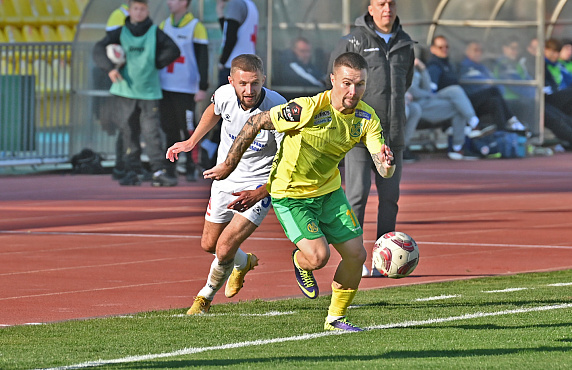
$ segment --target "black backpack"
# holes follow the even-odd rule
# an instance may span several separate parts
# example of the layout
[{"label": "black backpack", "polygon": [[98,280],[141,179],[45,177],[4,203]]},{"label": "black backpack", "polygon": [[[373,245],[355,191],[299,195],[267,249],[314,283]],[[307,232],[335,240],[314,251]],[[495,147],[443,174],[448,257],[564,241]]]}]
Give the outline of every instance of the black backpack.
[{"label": "black backpack", "polygon": [[97,153],[90,149],[86,148],[79,153],[75,155],[71,158],[72,169],[72,173],[77,174],[103,174],[104,170],[101,162],[103,159],[101,155]]}]

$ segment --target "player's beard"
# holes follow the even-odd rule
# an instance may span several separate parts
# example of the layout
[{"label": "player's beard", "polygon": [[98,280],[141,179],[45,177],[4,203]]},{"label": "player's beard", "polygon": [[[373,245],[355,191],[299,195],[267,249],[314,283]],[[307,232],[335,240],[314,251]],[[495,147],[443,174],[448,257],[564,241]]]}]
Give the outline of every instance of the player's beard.
[{"label": "player's beard", "polygon": [[242,96],[240,100],[242,107],[246,109],[250,109],[254,107],[258,102],[259,98],[259,94],[250,94],[252,95],[248,96],[249,99],[247,100],[244,95]]},{"label": "player's beard", "polygon": [[359,102],[359,98],[358,100],[357,97],[352,98],[346,97],[342,100],[342,104],[345,109],[350,109],[352,110],[356,108]]}]

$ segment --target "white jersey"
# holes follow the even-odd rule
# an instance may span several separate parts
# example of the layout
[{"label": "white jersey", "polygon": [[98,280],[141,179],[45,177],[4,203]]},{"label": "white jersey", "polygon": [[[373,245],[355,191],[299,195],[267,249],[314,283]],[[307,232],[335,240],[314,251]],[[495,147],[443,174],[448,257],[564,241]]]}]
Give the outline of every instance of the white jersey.
[{"label": "white jersey", "polygon": [[[238,100],[233,86],[227,83],[216,90],[211,99],[214,106],[214,113],[222,117],[221,136],[217,157],[217,165],[225,160],[232,144],[249,117],[278,105],[286,103],[286,100],[279,94],[263,87],[261,91],[261,101],[257,106],[247,111],[243,110]],[[229,192],[236,188],[236,184],[243,184],[262,185],[267,183],[271,168],[272,162],[282,140],[283,134],[267,130],[261,130],[256,137],[251,145],[246,151],[239,162],[237,168],[225,179],[220,181],[228,184]]]},{"label": "white jersey", "polygon": [[195,28],[199,20],[196,18],[183,27],[174,27],[172,24],[172,16],[165,21],[163,30],[177,45],[181,52],[181,56],[168,66],[160,70],[160,76],[161,86],[163,90],[183,93],[194,94],[198,92],[199,88],[200,77],[194,49],[194,43],[198,41],[193,38]]},{"label": "white jersey", "polygon": [[[226,68],[230,68],[232,60],[237,56],[243,54],[256,54],[255,50],[259,18],[259,14],[256,5],[250,0],[243,0],[247,7],[247,16],[243,23],[239,26],[237,34],[237,41],[225,65]],[[224,46],[224,39],[223,44]]]}]

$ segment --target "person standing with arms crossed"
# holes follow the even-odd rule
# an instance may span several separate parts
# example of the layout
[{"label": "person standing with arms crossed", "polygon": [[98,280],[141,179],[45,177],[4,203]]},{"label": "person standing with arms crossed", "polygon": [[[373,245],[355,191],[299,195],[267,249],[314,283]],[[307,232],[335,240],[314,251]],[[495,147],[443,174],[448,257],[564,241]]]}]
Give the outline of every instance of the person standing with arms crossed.
[{"label": "person standing with arms crossed", "polygon": [[332,296],[323,330],[344,331],[360,331],[364,330],[346,320],[347,310],[357,292],[366,255],[363,245],[363,231],[356,219],[341,187],[341,178],[338,166],[340,161],[353,146],[363,140],[378,173],[385,178],[391,177],[395,169],[391,150],[384,143],[380,121],[373,109],[361,100],[366,88],[368,65],[364,58],[356,53],[348,52],[335,59],[330,80],[333,88],[312,97],[301,97],[250,117],[233,143],[225,159],[220,160],[218,165],[204,172],[204,177],[218,180],[235,175],[233,171],[240,163],[242,156],[259,133],[276,130],[285,134],[282,145],[274,160],[268,186],[275,212],[287,236],[296,246],[292,256],[296,279],[300,289],[307,298],[314,299],[320,293],[312,271],[326,266],[330,256],[329,243],[338,251],[342,258],[336,270],[332,284]]},{"label": "person standing with arms crossed", "polygon": [[[207,32],[203,24],[187,10],[192,0],[167,0],[167,5],[171,13],[167,19],[161,23],[160,28],[173,39],[181,51],[181,56],[168,66],[160,71],[160,76],[163,98],[160,103],[161,126],[166,135],[167,147],[183,139],[188,139],[194,128],[194,117],[195,103],[205,99],[208,86],[208,39]],[[186,181],[196,181],[196,171],[191,152],[186,155]],[[176,167],[173,163],[167,167],[168,177],[177,178]]]},{"label": "person standing with arms crossed", "polygon": [[[230,298],[237,294],[243,285],[245,275],[258,264],[258,258],[253,254],[243,252],[240,246],[256,229],[268,213],[270,206],[269,194],[265,187],[272,163],[283,136],[273,131],[261,131],[247,151],[238,165],[237,171],[224,180],[213,182],[201,242],[202,248],[209,253],[216,253],[210,269],[206,285],[200,290],[187,314],[192,315],[208,312],[214,296],[226,281],[225,295]],[[218,150],[218,162],[224,160],[231,145],[249,117],[286,101],[281,95],[263,87],[265,79],[262,61],[257,55],[245,54],[236,57],[231,64],[231,74],[228,79],[229,83],[217,89],[211,98],[212,102],[203,114],[195,132],[188,140],[176,143],[167,150],[166,157],[171,161],[178,159],[178,153],[191,151],[203,136],[213,129],[220,119],[223,118],[221,144]]]},{"label": "person standing with arms crossed", "polygon": [[[395,231],[403,161],[404,137],[406,120],[405,105],[405,94],[412,82],[414,70],[414,42],[401,26],[397,14],[397,0],[371,0],[366,13],[355,20],[355,28],[351,33],[342,38],[332,53],[330,60],[330,68],[334,59],[343,52],[351,51],[362,55],[368,63],[368,76],[370,82],[362,100],[372,107],[380,119],[386,140],[391,147],[395,158],[395,174],[390,178],[384,178],[375,172],[375,183],[378,195],[377,230],[377,238],[388,232]],[[345,156],[345,189],[348,200],[359,221],[360,225],[364,225],[365,210],[371,186],[371,173],[373,162],[363,143],[359,143]],[[371,276],[382,276],[372,266]],[[364,264],[363,275],[368,277],[370,273]]]}]

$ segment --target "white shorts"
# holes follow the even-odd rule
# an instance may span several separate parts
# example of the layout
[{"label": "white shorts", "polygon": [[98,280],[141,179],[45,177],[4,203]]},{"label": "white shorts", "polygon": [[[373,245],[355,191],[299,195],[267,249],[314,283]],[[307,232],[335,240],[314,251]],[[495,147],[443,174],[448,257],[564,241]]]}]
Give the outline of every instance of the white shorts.
[{"label": "white shorts", "polygon": [[214,181],[211,190],[211,195],[205,216],[206,221],[217,223],[223,223],[230,222],[235,214],[239,214],[258,226],[260,225],[262,221],[268,213],[271,206],[271,200],[270,196],[263,199],[246,211],[242,212],[227,208],[228,204],[235,200],[238,197],[231,194],[237,192],[244,190],[253,190],[261,186],[265,186],[265,184],[259,185],[238,185],[233,189],[229,189],[227,184],[221,184],[221,181]]}]

